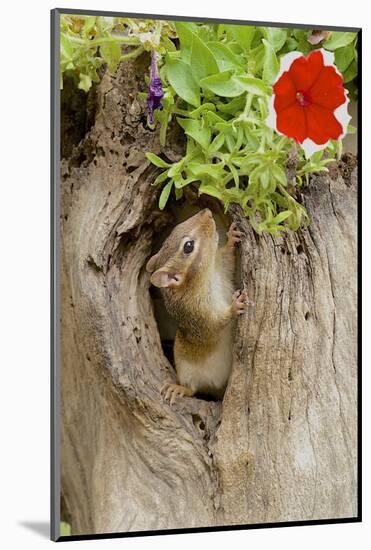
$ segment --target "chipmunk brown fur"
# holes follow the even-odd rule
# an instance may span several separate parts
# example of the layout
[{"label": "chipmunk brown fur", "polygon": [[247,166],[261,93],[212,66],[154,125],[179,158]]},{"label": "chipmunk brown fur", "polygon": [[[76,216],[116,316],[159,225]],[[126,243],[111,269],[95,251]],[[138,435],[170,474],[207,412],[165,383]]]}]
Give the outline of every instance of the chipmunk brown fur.
[{"label": "chipmunk brown fur", "polygon": [[240,241],[241,234],[233,223],[228,232],[228,241],[224,247],[218,248],[218,234],[212,214],[209,209],[204,209],[184,222],[177,225],[163,244],[159,252],[148,261],[146,268],[151,274],[151,283],[161,289],[166,308],[178,323],[174,346],[174,357],[177,374],[178,384],[166,382],[160,391],[172,405],[178,396],[192,396],[198,392],[212,395],[219,398],[223,395],[231,371],[233,332],[232,319],[245,311],[247,304],[246,293],[233,290],[233,281],[235,266],[235,244]]}]

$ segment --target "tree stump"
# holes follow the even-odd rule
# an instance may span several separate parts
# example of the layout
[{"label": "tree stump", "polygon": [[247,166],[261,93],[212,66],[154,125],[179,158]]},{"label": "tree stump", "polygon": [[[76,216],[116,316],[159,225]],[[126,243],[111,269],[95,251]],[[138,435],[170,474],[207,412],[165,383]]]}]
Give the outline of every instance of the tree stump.
[{"label": "tree stump", "polygon": [[357,515],[357,365],[356,361],[357,221],[357,179],[354,158],[346,158],[328,174],[314,177],[302,198],[312,221],[308,229],[275,237],[256,234],[235,206],[230,212],[246,235],[240,247],[242,282],[254,304],[237,323],[233,370],[223,402],[192,398],[181,399],[172,407],[163,401],[158,389],[174,372],[163,352],[149,291],[149,277],[144,268],[157,233],[170,222],[168,215],[157,210],[158,188],[150,186],[158,172],[144,157],[147,150],[176,159],[183,145],[175,129],[170,133],[166,148],[160,148],[158,133],[148,130],[144,110],[136,95],[142,90],[149,60],[144,56],[122,65],[114,77],[106,73],[88,101],[85,133],[77,145],[70,146],[71,124],[62,125],[66,155],[61,164],[61,478],[63,505],[74,534],[104,533],[353,517]]}]

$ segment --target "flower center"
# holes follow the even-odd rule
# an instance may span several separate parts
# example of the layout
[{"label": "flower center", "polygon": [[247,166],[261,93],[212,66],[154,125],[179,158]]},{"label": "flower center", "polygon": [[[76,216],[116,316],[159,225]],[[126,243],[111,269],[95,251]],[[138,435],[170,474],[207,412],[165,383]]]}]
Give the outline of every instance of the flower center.
[{"label": "flower center", "polygon": [[310,97],[308,93],[304,91],[298,91],[296,94],[296,99],[300,106],[304,107],[310,105],[311,102]]}]

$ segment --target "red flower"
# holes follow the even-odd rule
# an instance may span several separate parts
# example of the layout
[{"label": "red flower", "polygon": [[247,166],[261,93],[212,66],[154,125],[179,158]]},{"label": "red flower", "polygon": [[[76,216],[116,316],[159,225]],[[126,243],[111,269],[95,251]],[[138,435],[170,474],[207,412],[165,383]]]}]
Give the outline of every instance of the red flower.
[{"label": "red flower", "polygon": [[306,57],[298,52],[292,52],[283,57],[281,61],[281,72],[273,87],[273,95],[271,109],[271,115],[274,121],[273,126],[278,132],[294,139],[301,144],[306,152],[311,154],[316,150],[324,148],[330,139],[338,139],[344,136],[349,118],[347,111],[348,99],[344,87],[342,77],[333,64],[333,54],[320,49],[312,52]]}]

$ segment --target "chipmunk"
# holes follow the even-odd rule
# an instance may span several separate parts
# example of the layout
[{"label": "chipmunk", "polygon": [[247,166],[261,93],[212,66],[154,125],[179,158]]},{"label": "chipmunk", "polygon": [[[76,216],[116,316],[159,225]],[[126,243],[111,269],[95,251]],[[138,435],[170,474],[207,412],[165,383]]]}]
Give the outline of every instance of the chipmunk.
[{"label": "chipmunk", "polygon": [[178,383],[166,382],[159,390],[172,405],[178,396],[192,396],[198,392],[221,398],[227,385],[232,363],[233,324],[232,319],[245,312],[247,305],[247,294],[238,290],[234,292],[233,281],[235,266],[235,244],[240,242],[242,235],[234,223],[229,227],[227,243],[222,248],[218,248],[219,237],[212,212],[206,208],[175,227],[158,252],[147,261],[146,269],[151,275],[150,280],[153,285],[161,289],[167,311],[179,322],[174,343],[174,358]]}]

